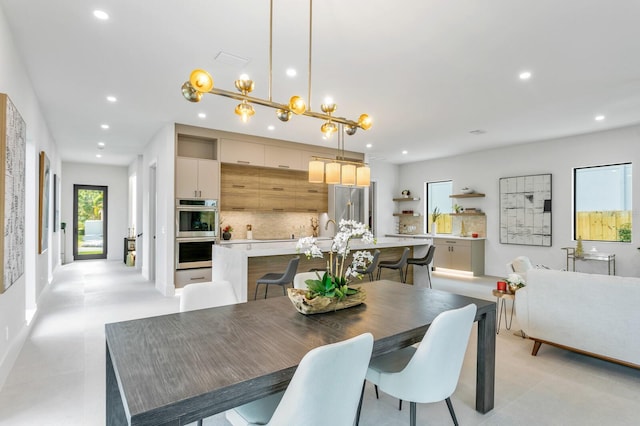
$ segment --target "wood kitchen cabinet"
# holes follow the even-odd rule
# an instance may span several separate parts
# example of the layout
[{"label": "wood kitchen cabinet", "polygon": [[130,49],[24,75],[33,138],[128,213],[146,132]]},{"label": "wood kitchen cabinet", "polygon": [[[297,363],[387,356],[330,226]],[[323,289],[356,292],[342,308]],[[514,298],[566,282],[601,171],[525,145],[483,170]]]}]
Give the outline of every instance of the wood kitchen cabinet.
[{"label": "wood kitchen cabinet", "polygon": [[327,211],[328,194],[327,185],[309,184],[306,172],[259,167],[250,167],[228,164],[221,164],[221,210],[248,211],[303,212],[317,213]]},{"label": "wood kitchen cabinet", "polygon": [[185,198],[219,199],[219,168],[218,161],[214,160],[192,158],[186,157],[176,157],[176,198]]},{"label": "wood kitchen cabinet", "polygon": [[485,243],[484,239],[469,239],[447,238],[434,238],[434,244],[436,248],[434,256],[434,266],[437,268],[443,268],[463,271],[472,272],[474,276],[484,275],[484,247]]}]

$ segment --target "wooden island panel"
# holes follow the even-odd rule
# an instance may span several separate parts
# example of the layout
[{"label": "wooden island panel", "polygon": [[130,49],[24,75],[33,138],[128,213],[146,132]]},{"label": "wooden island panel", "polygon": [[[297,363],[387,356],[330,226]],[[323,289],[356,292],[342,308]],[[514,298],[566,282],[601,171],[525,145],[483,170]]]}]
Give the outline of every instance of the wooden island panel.
[{"label": "wooden island panel", "polygon": [[[265,274],[272,272],[282,273],[286,270],[289,260],[297,255],[280,255],[276,256],[270,256],[254,257],[248,258],[248,273],[247,277],[248,285],[247,297],[249,301],[253,301],[256,287],[256,281]],[[325,268],[330,255],[326,254],[324,259],[316,258],[308,259],[301,252],[300,260],[297,272],[306,272],[313,268]],[[381,253],[379,260],[395,260],[399,259],[405,247],[392,247],[390,248],[379,248]],[[382,269],[381,279],[385,279],[393,281],[400,281],[400,274],[398,270]],[[268,295],[269,298],[283,296],[282,287],[275,285],[270,285]],[[410,268],[407,279],[407,283],[413,284],[413,268]],[[258,294],[258,299],[264,298],[265,285],[261,285]],[[368,282],[368,277],[363,275],[363,280],[355,280],[353,284],[358,284],[364,282]],[[412,257],[413,247],[410,247],[410,257]],[[374,274],[374,279],[376,278],[377,268]],[[371,253],[376,249],[371,249]]]}]

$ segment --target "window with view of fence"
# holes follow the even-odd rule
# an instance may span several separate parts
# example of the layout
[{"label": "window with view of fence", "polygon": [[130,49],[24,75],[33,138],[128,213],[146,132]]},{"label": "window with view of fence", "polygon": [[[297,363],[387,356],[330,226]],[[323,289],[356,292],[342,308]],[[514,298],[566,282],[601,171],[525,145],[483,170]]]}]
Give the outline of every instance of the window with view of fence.
[{"label": "window with view of fence", "polygon": [[632,163],[578,168],[574,169],[574,239],[580,238],[587,241],[608,241],[631,242],[632,218]]}]

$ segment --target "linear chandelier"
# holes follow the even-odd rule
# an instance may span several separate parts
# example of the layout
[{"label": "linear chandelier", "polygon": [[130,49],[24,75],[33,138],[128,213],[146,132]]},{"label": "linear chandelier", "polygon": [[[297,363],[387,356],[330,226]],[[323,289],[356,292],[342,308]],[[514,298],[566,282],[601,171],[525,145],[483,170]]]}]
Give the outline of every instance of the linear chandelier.
[{"label": "linear chandelier", "polygon": [[[216,88],[212,77],[208,72],[202,69],[195,69],[190,75],[189,80],[182,85],[182,94],[188,101],[199,102],[205,92],[241,101],[235,108],[235,113],[240,116],[243,122],[247,122],[249,118],[255,114],[252,104],[264,106],[276,109],[276,117],[283,122],[289,121],[293,114],[311,117],[322,120],[321,131],[327,138],[338,131],[337,123],[344,126],[344,132],[350,135],[356,134],[357,128],[368,130],[372,125],[372,119],[366,114],[361,114],[357,120],[351,120],[341,117],[333,116],[338,106],[332,101],[327,101],[320,106],[322,113],[313,111],[307,105],[302,97],[295,95],[290,98],[287,104],[272,101],[272,62],[273,18],[273,0],[270,0],[269,47],[269,68],[268,99],[253,97],[249,95],[254,90],[254,83],[248,76],[243,74],[235,82],[235,86],[239,93]],[[309,23],[308,99],[311,104],[311,73],[312,19],[313,0],[310,0]]]}]

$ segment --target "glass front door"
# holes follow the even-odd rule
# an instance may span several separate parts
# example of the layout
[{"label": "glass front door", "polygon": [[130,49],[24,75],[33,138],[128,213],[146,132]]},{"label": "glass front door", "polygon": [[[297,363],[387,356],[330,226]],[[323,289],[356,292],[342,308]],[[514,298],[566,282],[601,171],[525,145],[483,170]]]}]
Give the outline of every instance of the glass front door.
[{"label": "glass front door", "polygon": [[73,232],[74,244],[73,248],[74,260],[95,259],[106,259],[107,255],[107,186],[74,185],[74,223]]}]

